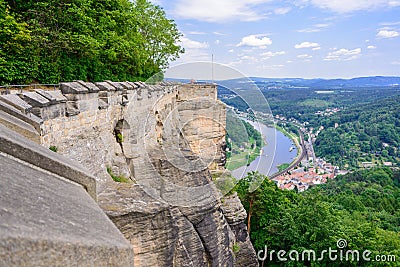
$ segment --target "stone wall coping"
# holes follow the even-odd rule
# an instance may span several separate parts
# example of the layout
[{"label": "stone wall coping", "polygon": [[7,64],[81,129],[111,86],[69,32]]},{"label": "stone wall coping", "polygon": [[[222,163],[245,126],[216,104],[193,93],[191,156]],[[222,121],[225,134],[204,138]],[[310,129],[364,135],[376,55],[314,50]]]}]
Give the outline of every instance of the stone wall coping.
[{"label": "stone wall coping", "polygon": [[77,82],[88,89],[90,93],[99,92],[100,90],[96,85],[90,82],[86,82],[79,80],[77,81],[75,82]]},{"label": "stone wall coping", "polygon": [[122,91],[124,90],[124,86],[122,86],[119,82],[115,82],[107,80],[105,82],[111,85],[116,88],[117,91]]},{"label": "stone wall coping", "polygon": [[16,108],[4,102],[0,101],[0,110],[1,110],[25,122],[31,125],[40,133],[40,126],[43,122],[43,120],[35,115],[31,113],[25,114]]},{"label": "stone wall coping", "polygon": [[89,89],[78,82],[69,82],[67,83],[60,83],[61,90],[63,94],[81,94],[88,93],[89,91]]},{"label": "stone wall coping", "polygon": [[36,89],[35,92],[48,99],[51,103],[52,104],[64,103],[67,102],[67,98],[58,90],[54,91],[47,91],[40,89]]},{"label": "stone wall coping", "polygon": [[0,96],[0,101],[6,102],[8,104],[16,108],[26,114],[27,113],[32,109],[32,106],[27,103],[21,99],[18,95],[14,94],[9,94],[11,95],[4,95]]},{"label": "stone wall coping", "polygon": [[96,179],[92,176],[88,174],[86,170],[79,164],[69,159],[27,139],[21,135],[1,125],[0,126],[0,151],[5,153],[43,169],[58,175],[69,180],[82,185],[92,198],[97,201]]},{"label": "stone wall coping", "polygon": [[95,85],[102,91],[116,91],[116,88],[112,85],[106,82],[96,82]]},{"label": "stone wall coping", "polygon": [[19,95],[23,100],[34,107],[46,107],[50,105],[51,103],[52,102],[45,97],[35,92],[25,92]]}]

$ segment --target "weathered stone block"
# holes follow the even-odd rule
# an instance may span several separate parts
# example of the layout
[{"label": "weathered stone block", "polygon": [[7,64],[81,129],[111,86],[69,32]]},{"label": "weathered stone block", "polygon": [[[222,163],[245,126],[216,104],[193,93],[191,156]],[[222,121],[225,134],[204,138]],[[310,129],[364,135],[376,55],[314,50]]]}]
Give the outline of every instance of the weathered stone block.
[{"label": "weathered stone block", "polygon": [[114,82],[106,80],[105,82],[111,85],[116,88],[117,91],[123,91],[125,89],[123,85],[122,85],[118,82]]},{"label": "weathered stone block", "polygon": [[77,82],[88,89],[90,93],[95,93],[100,91],[100,90],[95,84],[88,82],[86,82],[79,80],[77,81],[75,82]]},{"label": "weathered stone block", "polygon": [[61,83],[61,90],[63,94],[84,94],[89,92],[89,89],[77,82],[72,82],[68,83]]},{"label": "weathered stone block", "polygon": [[30,166],[0,153],[0,187],[3,191],[0,195],[0,266],[117,266],[133,266],[133,250],[128,242],[81,186],[67,181],[52,174]]},{"label": "weathered stone block", "polygon": [[35,92],[26,92],[18,95],[23,99],[23,100],[29,104],[34,107],[46,107],[50,105],[51,104],[50,100]]},{"label": "weathered stone block", "polygon": [[102,91],[116,91],[116,88],[110,84],[106,82],[96,82],[95,85]]},{"label": "weathered stone block", "polygon": [[26,114],[27,113],[31,110],[32,106],[27,103],[21,99],[18,95],[14,94],[10,94],[8,95],[4,95],[0,96],[0,101],[4,102],[16,108],[22,112]]},{"label": "weathered stone block", "polygon": [[96,183],[95,178],[87,174],[85,170],[81,167],[77,167],[78,164],[56,153],[51,152],[48,148],[43,147],[26,139],[22,136],[1,125],[0,126],[0,151],[8,154],[46,170],[64,177],[82,185],[95,200],[97,198]]}]

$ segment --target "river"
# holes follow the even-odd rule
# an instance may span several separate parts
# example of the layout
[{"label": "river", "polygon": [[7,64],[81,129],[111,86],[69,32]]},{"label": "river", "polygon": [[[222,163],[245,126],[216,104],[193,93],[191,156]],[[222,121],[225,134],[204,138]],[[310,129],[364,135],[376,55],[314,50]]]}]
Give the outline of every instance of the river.
[{"label": "river", "polygon": [[256,123],[248,121],[262,134],[266,144],[262,149],[261,156],[258,156],[255,160],[251,162],[249,166],[244,166],[239,168],[232,171],[232,175],[238,179],[246,176],[247,172],[256,171],[269,176],[279,171],[277,167],[278,166],[284,163],[291,163],[295,158],[297,154],[297,149],[292,140],[281,132],[272,127],[269,127],[263,124]]}]

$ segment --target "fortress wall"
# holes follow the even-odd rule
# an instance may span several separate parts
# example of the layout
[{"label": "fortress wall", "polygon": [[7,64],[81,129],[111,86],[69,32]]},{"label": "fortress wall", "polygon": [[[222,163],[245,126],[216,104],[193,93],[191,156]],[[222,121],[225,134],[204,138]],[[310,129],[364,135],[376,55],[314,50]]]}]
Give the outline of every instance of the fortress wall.
[{"label": "fortress wall", "polygon": [[[223,169],[224,163],[226,109],[217,99],[216,85],[194,84],[187,85],[168,83],[150,85],[139,82],[100,82],[95,84],[78,81],[70,83],[62,83],[60,91],[44,91],[26,92],[9,98],[14,107],[4,106],[0,97],[0,109],[12,110],[24,122],[32,125],[44,147],[54,146],[58,149],[57,154],[81,164],[85,172],[94,176],[98,204],[123,234],[133,248],[135,266],[186,266],[190,262],[197,266],[234,266],[257,266],[256,255],[248,238],[243,215],[236,219],[237,210],[245,214],[243,207],[235,203],[234,212],[230,212],[229,207],[222,208],[219,193],[211,179],[209,169]],[[115,183],[107,172],[108,167],[114,175],[121,175],[131,180],[131,183]],[[237,242],[244,245],[239,259],[234,257],[232,247]],[[236,198],[232,203],[241,202]]]}]

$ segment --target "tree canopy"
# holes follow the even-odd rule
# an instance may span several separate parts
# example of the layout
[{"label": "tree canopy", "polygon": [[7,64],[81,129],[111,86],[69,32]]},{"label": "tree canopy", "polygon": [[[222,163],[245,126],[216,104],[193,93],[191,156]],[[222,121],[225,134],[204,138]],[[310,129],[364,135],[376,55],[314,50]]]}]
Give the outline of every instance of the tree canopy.
[{"label": "tree canopy", "polygon": [[[373,255],[395,255],[397,260],[400,255],[400,173],[386,168],[379,168],[368,170],[358,171],[330,180],[327,184],[316,186],[302,193],[278,189],[275,183],[258,173],[251,173],[245,178],[239,181],[235,188],[248,214],[248,223],[251,239],[257,252],[268,246],[269,251],[290,250],[302,251],[307,248],[319,252],[330,247],[336,248],[336,242],[340,239],[345,239],[348,244],[347,249],[363,251],[370,250]],[[278,262],[276,258],[267,266],[310,266],[312,262],[300,262],[296,265],[292,262]],[[339,262],[324,261],[316,262],[312,266],[342,266]],[[345,266],[376,266],[371,262],[353,262],[344,262]],[[253,188],[255,183],[260,187]]]},{"label": "tree canopy", "polygon": [[181,35],[174,21],[168,19],[163,9],[145,0],[50,0],[32,1],[0,0],[0,84],[41,82],[46,83],[54,83],[79,79],[88,81],[113,80],[145,80],[167,67],[170,61],[176,59],[183,50],[178,44]]}]

